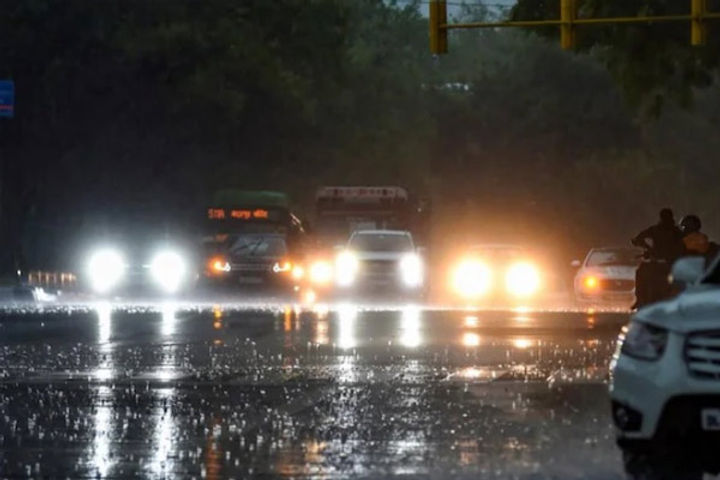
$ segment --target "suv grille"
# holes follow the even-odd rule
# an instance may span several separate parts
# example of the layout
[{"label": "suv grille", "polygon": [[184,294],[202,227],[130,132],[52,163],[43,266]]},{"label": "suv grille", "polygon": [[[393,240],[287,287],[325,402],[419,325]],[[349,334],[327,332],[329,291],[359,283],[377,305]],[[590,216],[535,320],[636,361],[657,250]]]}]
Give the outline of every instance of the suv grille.
[{"label": "suv grille", "polygon": [[712,331],[693,334],[688,337],[685,348],[685,357],[690,374],[698,378],[720,380],[720,331]]},{"label": "suv grille", "polygon": [[397,261],[377,260],[366,260],[361,262],[363,273],[370,275],[392,275],[396,273],[397,267]]}]

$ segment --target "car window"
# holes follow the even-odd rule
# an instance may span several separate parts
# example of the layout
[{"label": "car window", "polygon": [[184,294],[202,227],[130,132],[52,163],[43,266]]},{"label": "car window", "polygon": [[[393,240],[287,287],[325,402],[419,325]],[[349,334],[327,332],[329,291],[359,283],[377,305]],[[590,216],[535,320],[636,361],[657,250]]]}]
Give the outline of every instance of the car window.
[{"label": "car window", "polygon": [[261,256],[281,256],[287,254],[287,246],[284,238],[280,236],[256,235],[237,235],[230,239],[231,246],[229,249],[234,256],[246,257]]},{"label": "car window", "polygon": [[637,266],[640,262],[640,251],[633,249],[619,249],[617,250],[599,250],[591,253],[587,261],[587,267],[604,266]]},{"label": "car window", "polygon": [[350,248],[359,251],[397,252],[409,251],[413,249],[413,245],[409,235],[387,234],[354,234],[350,241]]}]

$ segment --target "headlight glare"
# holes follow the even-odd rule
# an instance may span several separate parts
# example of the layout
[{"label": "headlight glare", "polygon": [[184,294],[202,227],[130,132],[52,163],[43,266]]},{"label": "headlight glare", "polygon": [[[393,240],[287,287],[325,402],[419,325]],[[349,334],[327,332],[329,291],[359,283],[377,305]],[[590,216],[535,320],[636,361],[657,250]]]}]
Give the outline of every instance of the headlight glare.
[{"label": "headlight glare", "polygon": [[186,272],[186,266],[185,261],[181,255],[174,251],[168,250],[157,253],[153,258],[150,265],[150,272],[154,281],[161,289],[167,293],[175,293],[180,287],[184,279]]},{"label": "headlight glare", "polygon": [[511,294],[520,297],[524,297],[532,295],[537,292],[540,286],[540,276],[536,267],[529,263],[518,263],[511,266],[508,270],[505,277],[507,291]]},{"label": "headlight glare", "polygon": [[332,266],[329,262],[322,260],[316,261],[311,264],[309,272],[309,277],[311,282],[318,285],[325,285],[329,284],[332,280],[333,275]]},{"label": "headlight glare", "polygon": [[646,360],[658,360],[664,352],[667,343],[668,333],[665,329],[651,325],[636,321],[632,321],[624,334],[620,338],[621,345],[620,350],[622,354],[639,359]]},{"label": "headlight glare", "polygon": [[453,273],[452,278],[453,287],[456,292],[462,296],[468,298],[474,298],[485,294],[492,288],[492,271],[486,264],[477,259],[464,259],[458,266]]},{"label": "headlight glare", "polygon": [[94,252],[90,258],[87,271],[91,287],[95,292],[100,294],[107,293],[115,287],[121,281],[125,271],[125,262],[120,252],[113,249],[103,249]]},{"label": "headlight glare", "polygon": [[343,251],[338,256],[336,262],[336,279],[339,286],[350,286],[354,281],[359,267],[359,263],[356,255],[348,251]]},{"label": "headlight glare", "polygon": [[404,284],[408,287],[416,287],[422,284],[423,274],[422,262],[419,256],[411,253],[404,256],[400,262],[400,273]]}]

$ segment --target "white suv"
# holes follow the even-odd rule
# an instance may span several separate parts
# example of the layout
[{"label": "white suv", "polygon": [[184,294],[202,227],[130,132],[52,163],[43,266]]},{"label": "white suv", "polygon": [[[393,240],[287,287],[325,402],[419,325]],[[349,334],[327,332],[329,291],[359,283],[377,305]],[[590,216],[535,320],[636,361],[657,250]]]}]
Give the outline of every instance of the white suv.
[{"label": "white suv", "polygon": [[[720,472],[720,256],[705,270],[705,259],[701,257],[688,257],[677,261],[672,270],[673,281],[686,285],[684,292],[670,300],[651,305],[638,311],[621,333],[611,367],[611,393],[613,419],[618,431],[618,443],[625,453],[626,465],[630,473],[637,473],[637,469],[659,468],[666,472],[661,478],[678,478],[678,474],[665,471],[669,461],[691,469],[698,475],[703,471]],[[644,458],[641,466],[637,458]]]},{"label": "white suv", "polygon": [[421,292],[424,282],[423,262],[415,246],[410,232],[399,230],[359,230],[352,234],[344,250],[338,254],[336,265],[336,285],[343,291],[355,291],[363,289],[392,289],[407,292]]}]

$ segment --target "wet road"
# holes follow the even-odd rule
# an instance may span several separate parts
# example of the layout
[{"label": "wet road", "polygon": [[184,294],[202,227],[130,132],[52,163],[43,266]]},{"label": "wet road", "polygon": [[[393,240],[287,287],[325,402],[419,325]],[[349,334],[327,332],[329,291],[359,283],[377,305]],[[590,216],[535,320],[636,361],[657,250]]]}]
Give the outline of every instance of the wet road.
[{"label": "wet road", "polygon": [[84,307],[0,309],[0,477],[154,477],[239,478],[255,475],[302,477],[386,477],[400,474],[438,478],[617,479],[624,477],[609,418],[606,377],[617,334],[628,315],[615,313],[428,310],[410,307],[390,311],[364,310],[346,304],[330,311],[283,308],[248,309],[235,306],[207,308],[170,305],[121,307],[102,304]]}]

